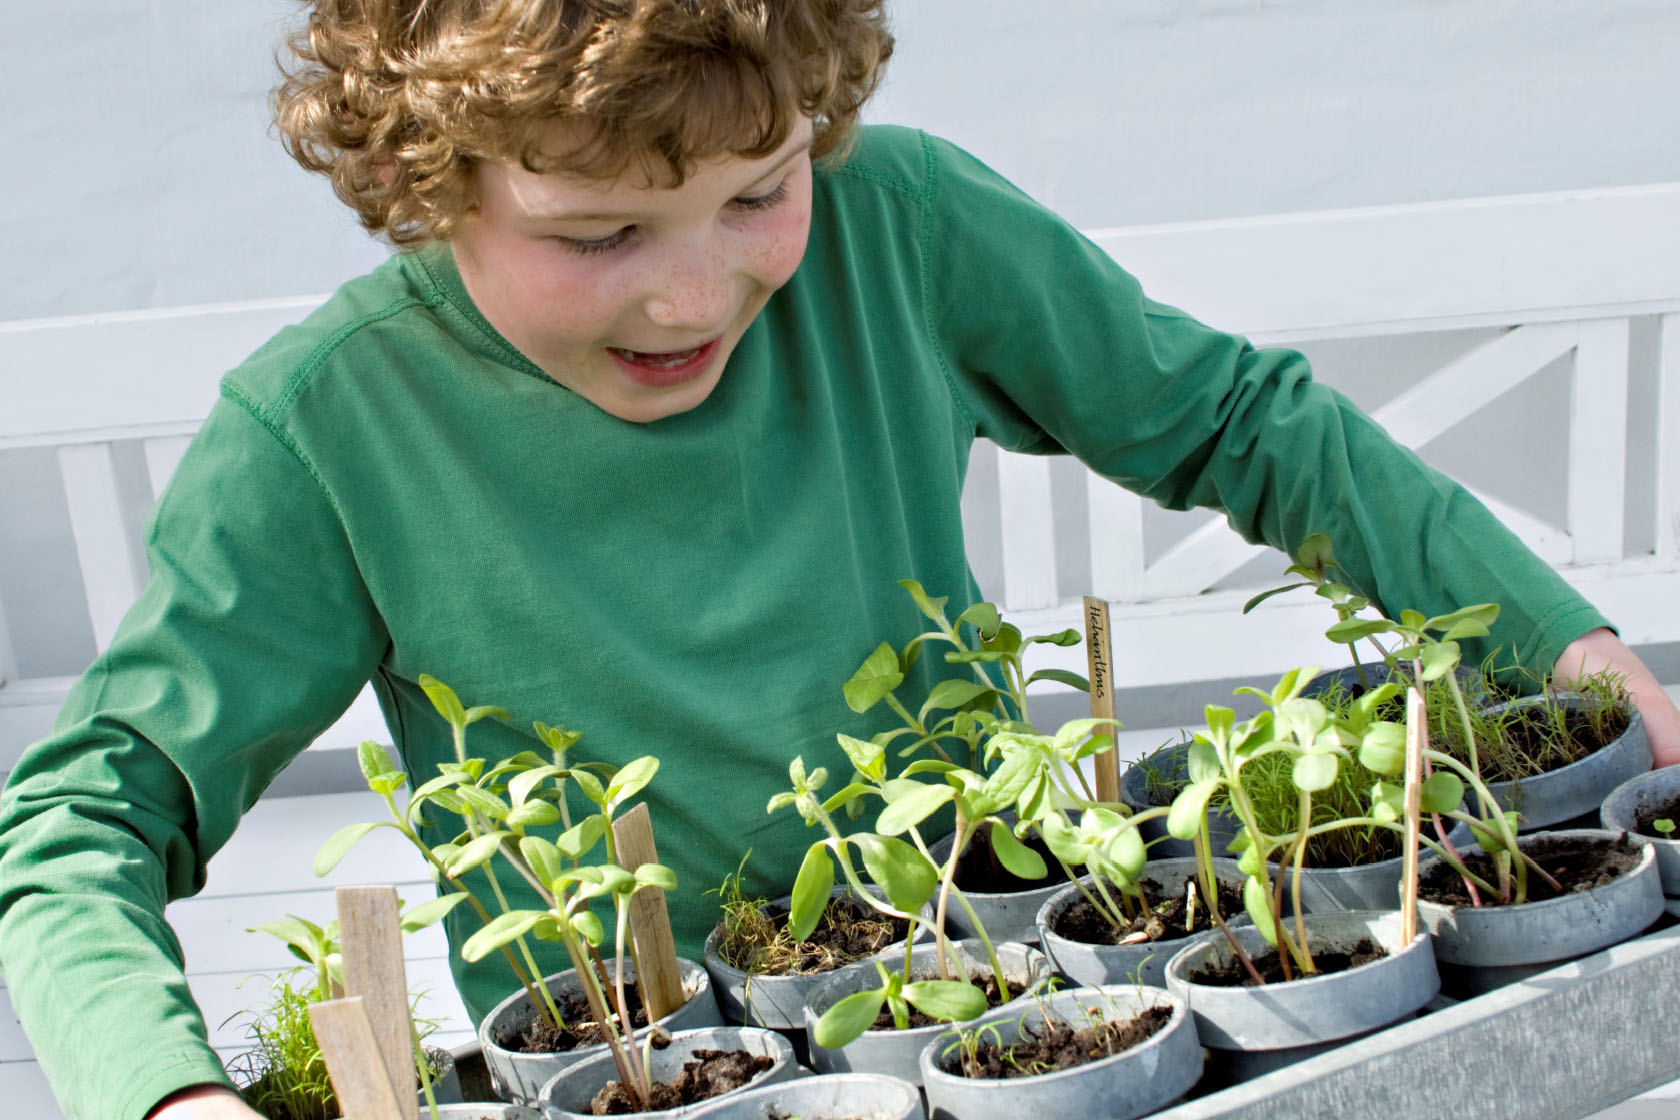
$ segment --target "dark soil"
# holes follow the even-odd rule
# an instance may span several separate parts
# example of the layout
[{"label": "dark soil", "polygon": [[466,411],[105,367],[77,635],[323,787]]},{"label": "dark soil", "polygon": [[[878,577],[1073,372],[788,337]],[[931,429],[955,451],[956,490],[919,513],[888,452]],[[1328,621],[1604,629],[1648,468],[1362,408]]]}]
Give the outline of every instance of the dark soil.
[{"label": "dark soil", "polygon": [[639,1107],[632,1094],[619,1081],[611,1081],[591,1100],[592,1115],[619,1115],[681,1107],[710,1098],[745,1085],[759,1073],[768,1070],[775,1062],[770,1056],[752,1054],[744,1050],[696,1050],[691,1061],[685,1062],[680,1073],[670,1082],[653,1082],[648,1108]]},{"label": "dark soil", "polygon": [[1039,1075],[1075,1067],[1126,1051],[1144,1042],[1167,1026],[1172,1014],[1171,1007],[1153,1007],[1125,1020],[1116,1022],[1103,1021],[1077,1028],[1063,1021],[1044,1022],[1036,1033],[1029,1027],[1025,1036],[1010,1047],[1001,1047],[993,1042],[981,1042],[972,1061],[958,1052],[945,1062],[946,1071],[970,1078],[1004,1079]]},{"label": "dark soil", "polygon": [[[1364,937],[1348,948],[1313,947],[1312,960],[1320,975],[1344,972],[1386,957],[1388,953],[1380,946]],[[1225,987],[1255,987],[1253,979],[1237,958],[1232,957],[1228,963],[1209,965],[1190,973],[1187,978],[1194,983]],[[1285,978],[1278,953],[1268,949],[1263,955],[1250,958],[1266,984],[1283,982]],[[1297,969],[1293,974],[1295,979],[1303,978]]]},{"label": "dark soil", "polygon": [[[1564,890],[1556,891],[1531,869],[1527,877],[1528,901],[1537,902],[1606,885],[1626,875],[1638,864],[1642,852],[1623,835],[1611,842],[1541,835],[1518,840],[1522,849],[1559,882]],[[1420,898],[1451,907],[1469,906],[1472,902],[1464,881],[1445,864],[1433,864],[1419,880]],[[1479,850],[1461,855],[1468,869],[1490,882],[1497,882],[1492,856]],[[1484,892],[1483,903],[1494,902]]]},{"label": "dark soil", "polygon": [[[567,1027],[557,1029],[548,1023],[544,1015],[536,1015],[515,1039],[497,1038],[496,1042],[508,1050],[521,1053],[557,1053],[605,1042],[599,1023],[595,1022],[586,999],[580,992],[556,1000]],[[647,1026],[647,1017],[634,983],[626,983],[625,997],[634,1028]],[[612,989],[608,989],[610,1002]]]},{"label": "dark soil", "polygon": [[798,943],[786,934],[789,908],[777,905],[764,910],[769,929],[780,935],[773,945],[755,944],[731,954],[719,953],[727,963],[750,974],[788,976],[821,974],[873,955],[908,936],[909,923],[901,919],[887,919],[861,901],[845,896],[830,899],[810,938]]},{"label": "dark soil", "polygon": [[[1180,938],[1214,928],[1203,900],[1198,899],[1193,928],[1186,926],[1187,905],[1185,893],[1182,889],[1163,899],[1163,890],[1157,881],[1146,878],[1139,881],[1139,885],[1152,910],[1147,919],[1140,911],[1126,927],[1116,930],[1084,897],[1079,897],[1059,915],[1053,926],[1054,932],[1070,940],[1088,944],[1105,945],[1130,944],[1138,933],[1147,935],[1141,939],[1150,942]],[[1244,912],[1241,887],[1227,881],[1216,880],[1218,886],[1220,914],[1227,917]]]},{"label": "dark soil", "polygon": [[1643,806],[1635,816],[1636,830],[1639,834],[1654,838],[1680,840],[1680,831],[1672,831],[1666,835],[1651,826],[1655,820],[1665,819],[1680,827],[1680,796],[1666,802]]},{"label": "dark soil", "polygon": [[[982,989],[986,999],[988,1009],[1001,1006],[1005,1001],[1002,997],[996,980],[992,975],[975,972],[967,977],[969,981]],[[940,1024],[947,1021],[928,1016],[911,1005],[908,1017],[908,1030]],[[892,1030],[897,1028],[890,1009],[885,1006],[870,1029],[879,1030]],[[1023,989],[1013,986],[1010,990],[1011,999],[1018,996]]]},{"label": "dark soil", "polygon": [[[990,827],[983,827],[974,834],[967,848],[959,855],[954,878],[956,886],[965,893],[1008,894],[1040,889],[1053,883],[1053,878],[1025,879],[1015,875],[1002,865],[993,851]],[[1057,867],[1056,858],[1036,835],[1021,841],[1026,847],[1039,854],[1054,875]]]}]

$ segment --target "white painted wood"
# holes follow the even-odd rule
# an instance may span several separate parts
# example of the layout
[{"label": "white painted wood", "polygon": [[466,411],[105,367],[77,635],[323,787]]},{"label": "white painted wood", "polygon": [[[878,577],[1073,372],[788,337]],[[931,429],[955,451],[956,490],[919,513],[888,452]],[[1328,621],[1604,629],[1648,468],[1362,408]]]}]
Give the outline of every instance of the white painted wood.
[{"label": "white painted wood", "polygon": [[[1198,527],[1169,549],[1147,570],[1145,583],[1146,599],[1169,599],[1198,594],[1254,558],[1271,550],[1265,545],[1251,544],[1230,528],[1226,520],[1220,517]],[[1280,571],[1287,563],[1280,555]]]},{"label": "white painted wood", "polygon": [[1680,183],[1453,201],[1094,231],[1091,239],[1141,280],[1147,293],[1165,303],[1188,309],[1208,323],[1251,336],[1257,343],[1327,337],[1358,337],[1418,329],[1536,322],[1671,311],[1680,308]]},{"label": "white painted wood", "polygon": [[1622,556],[1625,498],[1628,368],[1628,322],[1622,318],[1581,323],[1572,385],[1568,483],[1568,516],[1576,563],[1612,562]]},{"label": "white painted wood", "polygon": [[83,586],[97,648],[102,651],[109,645],[118,623],[139,594],[139,558],[124,521],[111,448],[107,443],[61,446],[58,455],[81,570]]},{"label": "white painted wood", "polygon": [[1476,487],[1466,486],[1467,490],[1480,501],[1528,547],[1548,563],[1560,567],[1570,563],[1573,558],[1573,540],[1564,528],[1553,525],[1516,508]]},{"label": "white painted wood", "polygon": [[1680,562],[1680,312],[1663,316],[1660,326],[1658,412],[1655,552],[1661,559]]},{"label": "white painted wood", "polygon": [[36,1063],[32,1061],[0,1062],[0,1099],[5,1102],[7,1115],[32,1120],[63,1120],[63,1114]]},{"label": "white painted wood", "polygon": [[1000,449],[997,457],[1002,528],[1002,547],[1005,585],[1004,602],[1009,610],[1030,610],[1052,606],[1059,602],[1056,576],[1055,541],[1049,461],[1045,456],[1025,455]]},{"label": "white painted wood", "polygon": [[174,472],[191,439],[190,435],[162,436],[145,439],[142,444],[151,492],[154,500],[161,494],[165,485]]},{"label": "white painted wood", "polygon": [[[3,600],[0,600],[0,697],[4,696],[6,684],[19,680],[19,673],[15,650],[11,637],[11,631],[6,619],[6,614]],[[0,768],[5,768],[3,732],[0,732]]]},{"label": "white painted wood", "polygon": [[160,434],[187,434],[194,431],[216,398],[218,379],[282,327],[302,319],[324,297],[306,297],[0,323],[0,401],[0,448],[54,445]]},{"label": "white painted wood", "polygon": [[1145,580],[1144,499],[1093,473],[1086,474],[1090,544],[1092,594],[1114,602],[1131,602],[1146,596]]},{"label": "white painted wood", "polygon": [[1411,448],[1419,448],[1513,388],[1574,347],[1579,339],[1579,327],[1572,322],[1517,327],[1446,364],[1372,413],[1395,440]]}]

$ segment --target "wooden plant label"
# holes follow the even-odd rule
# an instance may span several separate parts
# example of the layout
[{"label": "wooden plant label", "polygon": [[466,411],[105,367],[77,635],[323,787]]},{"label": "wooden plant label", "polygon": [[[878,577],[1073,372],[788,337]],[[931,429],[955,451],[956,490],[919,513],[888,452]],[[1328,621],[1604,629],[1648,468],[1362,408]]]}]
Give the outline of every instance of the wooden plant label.
[{"label": "wooden plant label", "polygon": [[1407,693],[1406,743],[1404,774],[1404,828],[1402,878],[1402,943],[1408,946],[1416,935],[1418,885],[1418,851],[1421,817],[1422,758],[1427,740],[1427,722],[1424,697],[1421,689],[1414,685]]},{"label": "wooden plant label", "polygon": [[411,1095],[409,1109],[405,1114],[389,1079],[361,997],[346,998],[311,1004],[307,1010],[340,1107],[341,1115],[359,1120],[413,1120],[418,1109]]},{"label": "wooden plant label", "polygon": [[[417,1116],[416,1083],[407,981],[402,950],[399,903],[394,886],[350,886],[336,889],[346,995],[360,999],[382,1061],[382,1070],[398,1100],[408,1102],[408,1117]],[[346,1110],[346,1115],[358,1116],[354,1110]]]},{"label": "wooden plant label", "polygon": [[[664,892],[656,889],[643,889],[630,898],[628,919],[634,944],[638,991],[651,1024],[676,1010],[685,1002],[677,956]],[[644,864],[659,862],[648,808],[645,803],[636,805],[613,823],[613,831],[620,866],[631,873]]]},{"label": "wooden plant label", "polygon": [[[1091,714],[1093,718],[1115,719],[1115,706],[1112,677],[1112,644],[1110,635],[1108,602],[1104,599],[1085,595],[1083,599]],[[1097,800],[1111,803],[1120,802],[1120,790],[1117,753],[1113,748],[1093,757]]]}]

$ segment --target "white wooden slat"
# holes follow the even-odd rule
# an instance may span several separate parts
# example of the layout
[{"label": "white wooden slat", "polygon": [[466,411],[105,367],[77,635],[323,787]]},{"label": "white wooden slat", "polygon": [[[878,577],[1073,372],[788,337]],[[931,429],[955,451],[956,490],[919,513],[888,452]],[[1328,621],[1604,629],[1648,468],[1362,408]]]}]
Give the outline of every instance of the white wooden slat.
[{"label": "white wooden slat", "polygon": [[1501,396],[1577,345],[1580,330],[1574,322],[1519,326],[1457,358],[1385,403],[1371,414],[1395,440],[1411,448],[1421,447],[1472,413]]},{"label": "white wooden slat", "polygon": [[[1268,546],[1249,543],[1229,527],[1223,517],[1210,521],[1194,530],[1161,555],[1146,571],[1144,598],[1152,600],[1199,594],[1253,559],[1270,551]],[[1279,554],[1280,568],[1288,563],[1281,555]]]},{"label": "white wooden slat", "polygon": [[[393,885],[406,907],[434,898],[436,892],[432,880],[412,878],[418,867],[408,866],[406,876],[379,877],[354,884],[343,882],[307,890],[198,897],[176,901],[169,906],[165,916],[179,938],[189,975],[204,973],[237,973],[288,968],[300,963],[277,937],[249,930],[262,923],[277,921],[291,915],[322,925],[336,918],[335,885]],[[404,941],[404,956],[446,956],[447,942],[439,925],[410,934]]]},{"label": "white wooden slat", "polygon": [[262,799],[246,814],[239,828],[209,864],[206,887],[197,898],[248,894],[256,890],[276,892],[307,891],[335,885],[413,881],[426,873],[421,858],[396,830],[380,827],[361,839],[326,880],[313,875],[314,854],[325,840],[345,825],[390,819],[382,798],[366,790],[358,792]]},{"label": "white wooden slat", "polygon": [[36,1120],[63,1120],[63,1115],[37,1063],[30,1061],[0,1062],[0,1101],[5,1101],[6,1116]]},{"label": "white wooden slat", "polygon": [[1092,240],[1141,281],[1147,293],[1219,327],[1266,341],[1276,338],[1358,337],[1412,330],[1592,317],[1596,313],[1656,313],[1680,309],[1680,183],[1490,198],[1092,231]]},{"label": "white wooden slat", "polygon": [[1609,319],[1582,323],[1572,383],[1568,480],[1568,515],[1574,563],[1609,563],[1622,557],[1625,508],[1628,375],[1628,320]]},{"label": "white wooden slat", "polygon": [[1146,556],[1143,529],[1144,507],[1142,498],[1092,472],[1086,479],[1092,594],[1115,603],[1140,600],[1145,595],[1144,578]]},{"label": "white wooden slat", "polygon": [[177,434],[193,432],[216,399],[219,378],[285,325],[301,320],[324,297],[302,297],[0,323],[0,399],[8,403],[0,412],[0,447],[38,446],[171,432]]},{"label": "white wooden slat", "polygon": [[[5,687],[8,683],[17,681],[20,675],[11,633],[6,617],[4,602],[0,599],[0,696],[4,696]],[[3,756],[4,747],[0,744],[0,755]],[[2,757],[0,757],[0,766],[6,765]]]},{"label": "white wooden slat", "polygon": [[1058,601],[1054,530],[1049,462],[1046,457],[1015,453],[1000,449],[997,457],[1005,592],[1003,605],[1009,610],[1029,610],[1054,606]]},{"label": "white wooden slat", "polygon": [[1663,315],[1660,326],[1658,409],[1655,551],[1660,558],[1670,561],[1680,560],[1680,313]]},{"label": "white wooden slat", "polygon": [[154,499],[161,494],[168,480],[173,474],[192,437],[188,435],[175,436],[162,436],[145,439],[142,444],[151,492]]},{"label": "white wooden slat", "polygon": [[102,651],[109,645],[117,625],[140,592],[138,555],[126,529],[110,445],[100,443],[60,447],[58,456],[82,577],[84,593],[92,622],[96,648]]}]

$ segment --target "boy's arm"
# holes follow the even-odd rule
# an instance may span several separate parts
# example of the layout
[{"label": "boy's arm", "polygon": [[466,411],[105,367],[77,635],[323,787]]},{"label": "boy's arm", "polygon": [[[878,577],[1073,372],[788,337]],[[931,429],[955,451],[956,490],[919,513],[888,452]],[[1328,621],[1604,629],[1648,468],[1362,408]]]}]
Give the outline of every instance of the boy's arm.
[{"label": "boy's arm", "polygon": [[145,1120],[261,1120],[261,1115],[248,1107],[236,1093],[223,1085],[200,1085],[190,1087],[171,1094],[146,1115]]},{"label": "boy's arm", "polygon": [[159,503],[148,533],[150,580],[109,647],[74,687],[51,736],[24,752],[0,797],[0,956],[18,1017],[67,1115],[138,1120],[172,1091],[227,1079],[185,982],[182,948],[162,916],[167,903],[201,889],[207,863],[278,770],[345,708],[374,668],[387,642],[326,496],[298,459],[243,410],[224,401],[216,406]]},{"label": "boy's arm", "polygon": [[1096,246],[965,154],[932,140],[925,254],[928,322],[947,358],[957,399],[973,416],[978,431],[1011,449],[1076,454],[1097,472],[1173,510],[1201,506],[1221,511],[1241,536],[1291,553],[1309,534],[1327,533],[1348,580],[1393,615],[1407,607],[1435,615],[1472,602],[1499,602],[1502,611],[1490,637],[1465,649],[1471,663],[1496,653],[1496,669],[1551,670],[1571,642],[1609,622],[1463,488],[1426,464],[1338,393],[1313,381],[1304,357],[1284,349],[1260,349],[1147,298],[1135,280]]},{"label": "boy's arm", "polygon": [[1569,683],[1580,677],[1607,669],[1625,677],[1627,688],[1645,723],[1653,751],[1655,768],[1680,764],[1680,712],[1656,678],[1637,656],[1608,628],[1599,628],[1588,632],[1568,645],[1555,664],[1554,675],[1560,682]]}]

